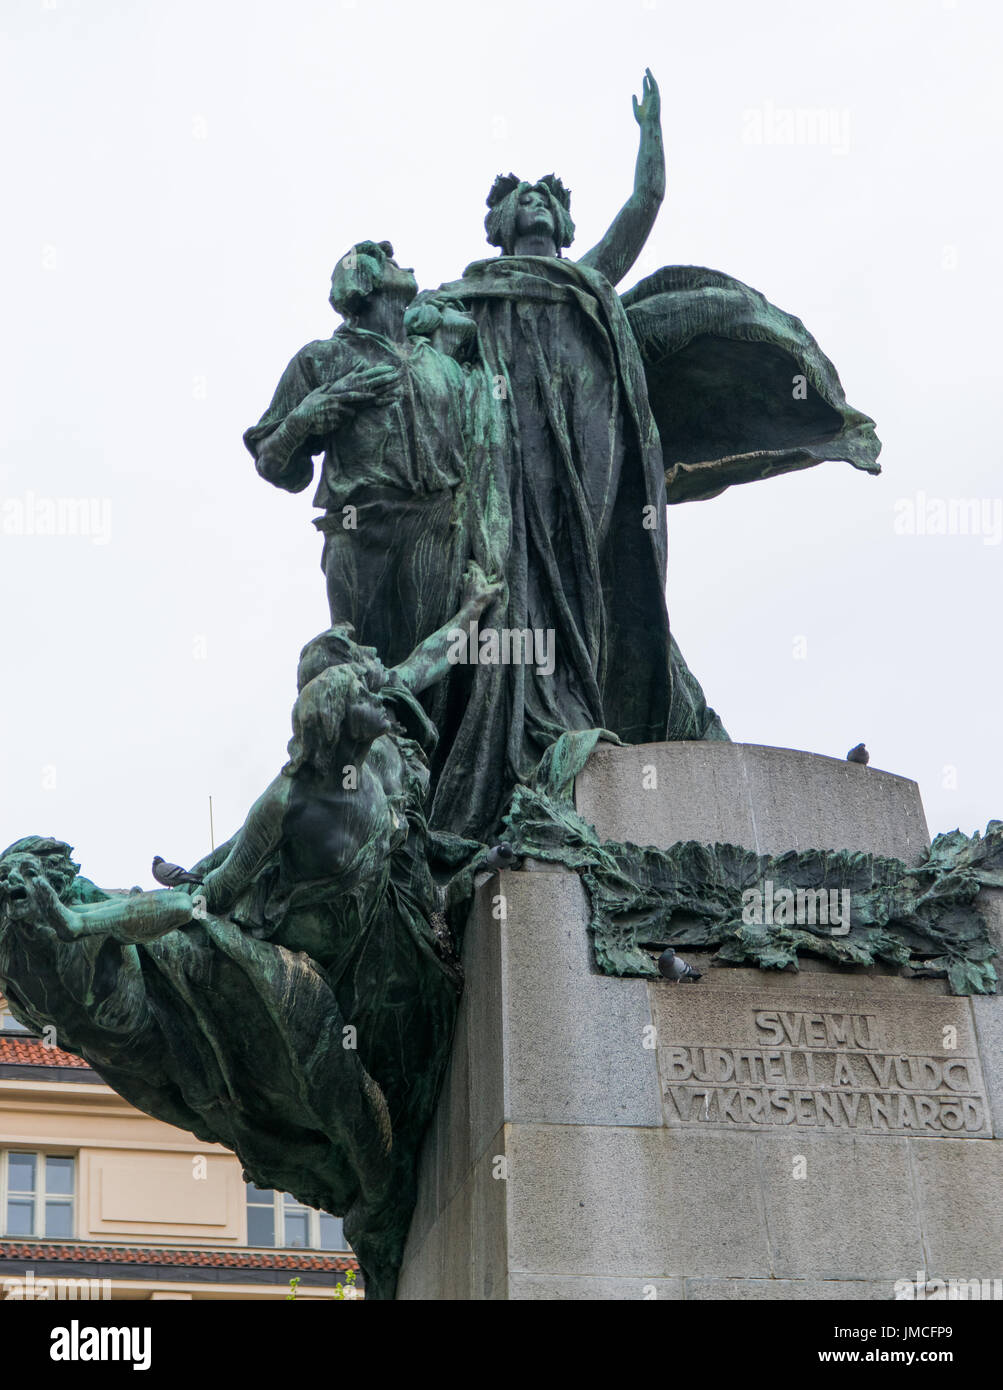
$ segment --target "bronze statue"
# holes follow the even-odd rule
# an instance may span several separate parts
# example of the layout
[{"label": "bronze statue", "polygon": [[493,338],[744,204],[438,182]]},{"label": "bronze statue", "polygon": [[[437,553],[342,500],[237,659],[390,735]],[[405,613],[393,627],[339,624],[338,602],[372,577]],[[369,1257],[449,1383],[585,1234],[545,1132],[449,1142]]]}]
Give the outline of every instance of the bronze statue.
[{"label": "bronze statue", "polygon": [[[873,422],[847,405],[835,371],[802,324],[732,277],[699,267],[664,267],[621,296],[617,290],[648,238],[665,191],[659,91],[649,71],[633,110],[641,132],[633,191],[598,244],[574,261],[570,194],[559,178],[498,177],[488,196],[487,238],[500,254],[471,263],[458,279],[423,294],[388,242],[360,241],[334,267],[330,297],[343,325],[294,355],[263,418],[244,437],[263,478],[292,493],[305,490],[323,453],[317,505],[332,626],[302,650],[288,762],[251,809],[241,831],[162,892],[104,893],[79,875],[67,844],[35,836],[0,855],[0,982],[16,1016],[31,1027],[57,1026],[58,1037],[139,1108],[238,1152],[251,1179],[343,1217],[372,1297],[392,1297],[415,1194],[416,1157],[447,1059],[460,986],[459,937],[476,870],[530,855],[580,871],[593,903],[599,965],[612,973],[651,973],[659,923],[675,910],[680,876],[695,901],[714,857],[701,845],[671,853],[602,844],[569,805],[572,780],[596,742],[728,738],[672,639],[666,609],[667,505],[713,496],[730,486],[836,458],[877,473]],[[966,897],[950,920],[956,948],[943,968],[960,988],[990,985],[986,935],[971,925]],[[739,893],[744,850],[733,847],[712,865],[720,899]],[[762,933],[721,949],[768,966],[781,957]],[[838,948],[909,961],[885,927],[879,938]],[[961,887],[974,895],[985,852],[955,845],[975,863]],[[848,883],[860,868],[854,859],[833,867]],[[693,933],[674,925],[672,943],[691,946]],[[812,941],[784,942],[785,960]],[[922,938],[919,907],[906,928]]]}]

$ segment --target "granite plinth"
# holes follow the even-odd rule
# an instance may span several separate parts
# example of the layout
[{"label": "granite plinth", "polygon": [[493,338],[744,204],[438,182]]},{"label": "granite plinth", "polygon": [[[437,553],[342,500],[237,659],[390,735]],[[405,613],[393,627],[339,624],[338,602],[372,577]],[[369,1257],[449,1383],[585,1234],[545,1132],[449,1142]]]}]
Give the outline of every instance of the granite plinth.
[{"label": "granite plinth", "polygon": [[[578,876],[537,867],[535,873],[507,871],[480,886],[473,906],[463,950],[467,981],[449,1070],[421,1162],[419,1198],[399,1285],[400,1299],[894,1299],[905,1282],[926,1278],[991,1279],[1003,1276],[1003,1064],[999,1062],[1000,999],[952,997],[945,982],[810,962],[798,973],[710,967],[696,985],[604,977],[594,971],[587,934],[588,904]],[[579,809],[596,808],[606,837],[664,843],[637,821],[634,775],[643,765],[680,769],[678,744],[603,751],[579,781]],[[799,786],[817,826],[819,786],[841,784],[826,758],[826,767],[789,787],[781,814],[754,797],[736,801],[738,817],[756,811],[760,850],[776,852],[812,843],[796,829]],[[894,778],[863,804],[874,825],[884,816],[883,850],[925,847],[926,822],[906,780]],[[787,785],[788,750],[755,749],[756,787]],[[708,838],[705,806],[672,811],[679,838]],[[831,848],[867,848],[871,829],[853,832],[848,797]],[[984,894],[986,910],[998,917],[1003,891]],[[729,800],[722,792],[713,805],[722,826]],[[850,764],[848,777],[875,778]],[[781,769],[766,766],[775,750]],[[730,773],[744,765],[733,753]]]},{"label": "granite plinth", "polygon": [[915,781],[874,768],[791,749],[721,742],[679,742],[626,747],[599,745],[576,782],[576,809],[604,838],[663,847],[685,840],[740,845],[761,854],[778,854],[791,850],[824,849],[865,851],[917,864],[931,845],[919,790]]}]

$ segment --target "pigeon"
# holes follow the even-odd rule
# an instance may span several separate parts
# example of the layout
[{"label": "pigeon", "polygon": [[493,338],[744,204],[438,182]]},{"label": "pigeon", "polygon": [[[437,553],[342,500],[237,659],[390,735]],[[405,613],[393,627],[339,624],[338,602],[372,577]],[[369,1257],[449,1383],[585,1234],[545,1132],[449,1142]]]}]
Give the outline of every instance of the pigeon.
[{"label": "pigeon", "polygon": [[671,982],[687,981],[693,983],[701,978],[701,972],[697,971],[676,954],[673,946],[668,946],[658,959],[658,969],[660,974]]},{"label": "pigeon", "polygon": [[180,866],[166,861],[161,856],[155,856],[152,862],[152,873],[157,882],[169,888],[173,888],[186,884],[203,884],[203,879],[187,871]]},{"label": "pigeon", "polygon": [[493,872],[512,867],[518,858],[511,845],[506,842],[501,842],[489,850],[480,867]]},{"label": "pigeon", "polygon": [[847,761],[863,765],[867,765],[869,761],[869,754],[863,742],[861,742],[849,751],[846,756]]}]

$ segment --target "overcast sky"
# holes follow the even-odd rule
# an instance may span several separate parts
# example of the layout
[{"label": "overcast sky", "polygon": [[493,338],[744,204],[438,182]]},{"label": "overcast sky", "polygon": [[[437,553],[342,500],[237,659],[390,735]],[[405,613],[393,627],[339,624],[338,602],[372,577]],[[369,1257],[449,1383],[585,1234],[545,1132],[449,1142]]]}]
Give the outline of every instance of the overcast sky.
[{"label": "overcast sky", "polygon": [[[874,417],[884,446],[878,480],[838,462],[669,510],[669,609],[680,646],[734,739],[837,755],[866,739],[874,766],[919,780],[931,830],[974,829],[1003,814],[1000,738],[1001,621],[1000,194],[1003,8],[986,0],[843,0],[837,5],[738,0],[579,0],[500,4],[378,1],[2,0],[3,153],[0,547],[4,678],[0,686],[0,847],[25,833],[53,834],[74,843],[85,873],[105,886],[149,885],[152,854],[191,863],[209,848],[208,795],[214,796],[217,841],[233,831],[284,760],[298,649],[328,621],[310,492],[293,497],[262,482],[242,444],[293,352],[337,326],[326,300],[332,264],[356,240],[390,238],[423,287],[436,285],[484,254],[484,198],[496,173],[559,174],[572,191],[579,255],[597,240],[631,189],[638,131],[630,105],[648,65],[661,85],[669,191],[643,257],[622,289],[665,263],[724,269],[800,317],[838,368],[850,403]],[[978,506],[980,534],[897,534],[895,520],[952,497]],[[91,536],[17,534],[16,518],[53,499],[88,499]]]}]

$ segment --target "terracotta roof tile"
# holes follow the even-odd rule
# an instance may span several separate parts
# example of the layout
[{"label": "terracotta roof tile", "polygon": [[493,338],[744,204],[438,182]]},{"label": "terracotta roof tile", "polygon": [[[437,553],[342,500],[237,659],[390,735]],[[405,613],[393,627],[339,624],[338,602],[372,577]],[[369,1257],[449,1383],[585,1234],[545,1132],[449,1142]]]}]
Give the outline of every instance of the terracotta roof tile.
[{"label": "terracotta roof tile", "polygon": [[49,1067],[88,1068],[88,1064],[81,1058],[56,1047],[47,1046],[38,1038],[2,1036],[0,1040],[0,1064],[36,1065]]},{"label": "terracotta roof tile", "polygon": [[182,1249],[164,1246],[141,1247],[93,1244],[82,1242],[64,1243],[0,1240],[0,1263],[6,1259],[45,1261],[62,1261],[170,1266],[202,1266],[214,1268],[271,1268],[282,1270],[340,1273],[359,1268],[355,1256],[344,1253],[308,1251],[257,1251],[225,1249]]}]

